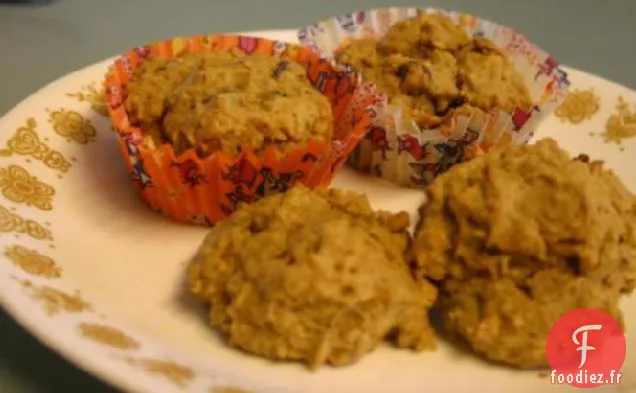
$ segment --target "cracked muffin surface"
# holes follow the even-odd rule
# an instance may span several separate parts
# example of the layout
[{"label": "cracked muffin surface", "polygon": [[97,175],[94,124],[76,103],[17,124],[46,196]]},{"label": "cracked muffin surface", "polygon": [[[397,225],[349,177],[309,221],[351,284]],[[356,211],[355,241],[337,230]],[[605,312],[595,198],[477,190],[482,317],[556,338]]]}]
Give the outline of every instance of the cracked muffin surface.
[{"label": "cracked muffin surface", "polygon": [[233,157],[248,148],[258,153],[270,145],[282,151],[307,144],[311,140],[323,141],[330,140],[333,133],[333,120],[330,101],[312,86],[303,67],[294,61],[256,53],[247,55],[239,50],[228,52],[212,52],[188,53],[172,58],[150,58],[144,61],[134,73],[126,89],[127,95],[124,105],[132,121],[141,125],[142,129],[156,141],[165,141],[172,144],[177,154],[190,148],[196,148],[199,155],[204,157],[219,151]]},{"label": "cracked muffin surface", "polygon": [[531,109],[532,101],[526,83],[505,51],[496,47],[491,40],[481,37],[471,38],[464,29],[444,15],[428,14],[401,21],[392,26],[384,37],[377,42],[369,39],[356,39],[346,44],[336,55],[339,61],[350,65],[362,73],[365,80],[374,82],[380,91],[387,95],[390,104],[401,107],[404,115],[423,129],[433,128],[441,124],[450,115],[459,110],[468,111],[476,108],[487,112],[497,108],[511,113],[518,108],[526,110]]},{"label": "cracked muffin surface", "polygon": [[[456,166],[440,177],[427,189],[428,201],[420,209],[421,218],[414,237],[412,255],[416,277],[432,279],[440,285],[440,302],[445,328],[466,342],[472,349],[489,359],[523,368],[546,366],[545,341],[548,330],[560,315],[575,308],[589,307],[602,309],[620,322],[622,318],[618,304],[620,296],[634,291],[636,276],[636,198],[611,171],[604,169],[601,162],[590,162],[585,156],[574,160],[552,140],[542,140],[533,145],[509,146]],[[537,351],[520,351],[523,346]]]},{"label": "cracked muffin surface", "polygon": [[340,365],[351,363],[371,351],[383,340],[391,338],[397,346],[419,350],[435,348],[435,338],[426,313],[436,298],[436,289],[426,282],[414,280],[403,257],[409,242],[408,232],[409,216],[405,213],[374,212],[363,194],[333,189],[312,191],[298,185],[286,193],[272,196],[250,205],[244,205],[208,235],[189,267],[189,283],[192,292],[210,306],[210,323],[225,334],[230,345],[270,359],[304,361],[314,368],[325,364]]}]

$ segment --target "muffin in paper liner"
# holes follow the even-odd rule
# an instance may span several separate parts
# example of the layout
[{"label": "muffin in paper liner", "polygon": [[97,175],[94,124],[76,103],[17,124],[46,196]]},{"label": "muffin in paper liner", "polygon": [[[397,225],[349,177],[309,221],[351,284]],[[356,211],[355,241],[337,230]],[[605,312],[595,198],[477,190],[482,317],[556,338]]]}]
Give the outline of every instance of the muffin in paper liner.
[{"label": "muffin in paper liner", "polygon": [[441,125],[434,129],[420,129],[415,122],[402,116],[400,107],[388,104],[386,97],[378,101],[375,109],[377,113],[371,129],[349,157],[349,163],[358,170],[372,173],[397,185],[413,187],[424,187],[454,164],[486,152],[496,145],[510,143],[528,143],[541,121],[551,114],[566,95],[570,84],[567,73],[560,68],[557,60],[539,48],[522,35],[507,27],[496,24],[471,15],[432,8],[387,8],[355,12],[326,20],[298,30],[298,38],[301,44],[315,51],[325,58],[332,58],[344,47],[354,39],[381,39],[395,23],[424,14],[442,14],[464,28],[469,36],[489,38],[498,47],[505,50],[516,69],[526,82],[533,104],[530,110],[519,108],[511,113],[498,109],[486,112],[476,108],[469,110],[459,109],[444,119]]},{"label": "muffin in paper liner", "polygon": [[[124,159],[134,183],[142,198],[152,210],[162,213],[177,222],[211,226],[227,217],[242,203],[251,203],[270,193],[283,192],[299,181],[311,188],[328,187],[334,174],[345,162],[347,157],[369,129],[374,115],[372,103],[378,99],[370,85],[361,85],[359,74],[336,64],[303,47],[255,37],[228,35],[183,37],[167,40],[130,50],[117,59],[106,76],[105,87],[107,105]],[[331,141],[312,140],[285,153],[277,152],[271,145],[257,154],[246,147],[239,156],[232,157],[220,152],[201,159],[193,147],[177,156],[171,144],[156,141],[130,120],[123,104],[126,98],[126,87],[133,73],[145,59],[152,57],[171,57],[187,52],[216,51],[228,51],[238,49],[248,54],[259,53],[295,61],[305,67],[309,82],[330,100],[334,122],[334,133]]]}]

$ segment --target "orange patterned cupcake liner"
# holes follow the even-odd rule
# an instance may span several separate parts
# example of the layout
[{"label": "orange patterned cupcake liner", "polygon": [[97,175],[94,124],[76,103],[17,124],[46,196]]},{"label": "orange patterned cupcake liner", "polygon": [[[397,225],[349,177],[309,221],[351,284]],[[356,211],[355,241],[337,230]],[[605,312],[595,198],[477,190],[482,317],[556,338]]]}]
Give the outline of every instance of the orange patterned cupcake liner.
[{"label": "orange patterned cupcake liner", "polygon": [[[211,225],[226,218],[242,203],[251,203],[268,194],[285,191],[299,181],[311,188],[328,187],[334,175],[369,129],[375,114],[371,108],[378,96],[369,85],[361,85],[358,74],[337,65],[306,48],[265,39],[243,36],[213,35],[172,39],[133,49],[117,59],[106,77],[105,86],[107,105],[118,139],[119,145],[134,183],[142,198],[152,210],[162,213],[177,222]],[[126,97],[126,87],[133,73],[147,57],[172,57],[185,52],[226,51],[238,49],[248,54],[260,53],[295,61],[306,68],[308,79],[312,85],[330,100],[334,121],[334,138],[330,141],[312,141],[282,155],[271,146],[258,155],[247,149],[235,158],[218,152],[206,158],[200,158],[192,148],[177,156],[170,144],[156,145],[137,125],[132,124],[123,105]]]}]

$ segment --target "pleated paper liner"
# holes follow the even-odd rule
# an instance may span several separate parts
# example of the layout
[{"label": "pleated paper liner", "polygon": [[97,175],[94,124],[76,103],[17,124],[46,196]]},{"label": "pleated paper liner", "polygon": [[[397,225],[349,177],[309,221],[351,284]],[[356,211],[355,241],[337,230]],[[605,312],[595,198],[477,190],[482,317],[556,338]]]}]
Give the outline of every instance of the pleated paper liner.
[{"label": "pleated paper liner", "polygon": [[[334,174],[345,162],[347,157],[369,128],[374,114],[371,106],[377,96],[369,85],[362,85],[357,74],[320,57],[314,52],[302,47],[254,37],[224,35],[214,35],[171,39],[131,50],[117,59],[106,77],[105,85],[108,110],[114,124],[120,147],[134,183],[142,198],[153,210],[161,213],[178,222],[205,225],[213,225],[229,216],[242,203],[251,203],[268,194],[285,191],[299,181],[311,188],[328,186]],[[331,102],[334,119],[334,138],[330,141],[313,141],[290,152],[283,154],[270,147],[258,155],[248,149],[235,158],[219,153],[200,159],[193,148],[177,156],[170,144],[158,145],[139,128],[131,123],[123,105],[126,95],[126,87],[132,74],[146,58],[155,56],[166,58],[186,52],[213,51],[228,51],[236,48],[248,54],[260,53],[295,61],[306,67],[308,79]]]},{"label": "pleated paper liner", "polygon": [[558,61],[518,33],[509,28],[470,15],[431,8],[388,8],[355,12],[326,20],[299,30],[298,35],[300,43],[325,57],[332,57],[352,40],[362,38],[381,39],[396,22],[424,14],[442,13],[464,28],[469,35],[487,37],[499,47],[505,49],[528,86],[533,102],[531,110],[518,109],[511,113],[500,110],[494,110],[487,113],[478,109],[459,111],[455,113],[436,129],[422,130],[412,121],[403,117],[399,107],[389,106],[386,99],[379,100],[371,130],[349,158],[349,163],[357,169],[374,174],[398,185],[413,187],[423,187],[454,164],[486,152],[495,145],[510,143],[527,143],[543,120],[554,111],[565,96],[570,85],[567,74],[559,66]]}]

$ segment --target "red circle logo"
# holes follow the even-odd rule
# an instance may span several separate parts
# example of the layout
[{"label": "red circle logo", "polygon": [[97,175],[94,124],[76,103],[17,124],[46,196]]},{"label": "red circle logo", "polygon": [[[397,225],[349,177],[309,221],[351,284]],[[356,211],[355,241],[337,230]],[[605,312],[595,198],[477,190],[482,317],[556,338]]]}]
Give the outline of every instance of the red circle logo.
[{"label": "red circle logo", "polygon": [[620,372],[626,356],[626,342],[624,333],[618,323],[611,316],[604,312],[596,309],[583,308],[571,311],[561,316],[552,327],[547,337],[546,348],[547,359],[552,370],[551,375],[551,382],[555,384],[568,384],[575,387],[588,388],[609,384],[619,384],[621,376]]}]

